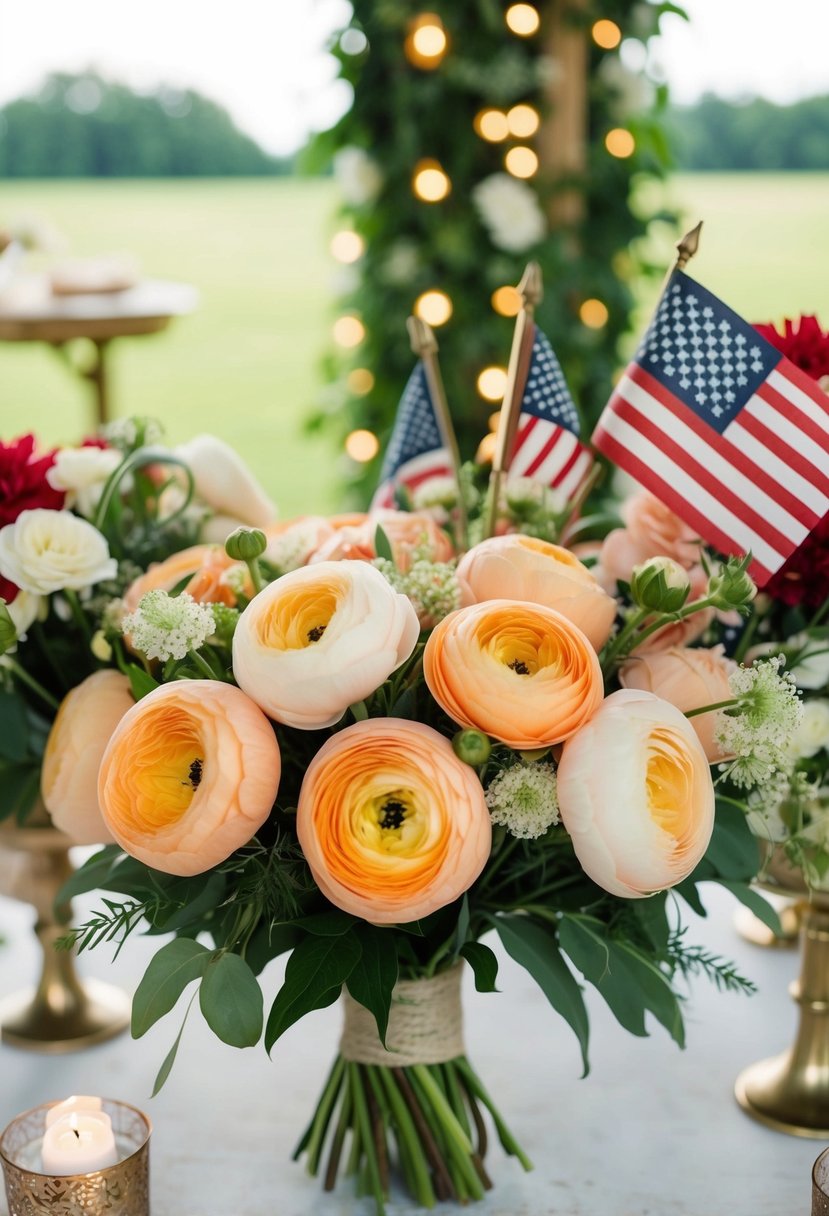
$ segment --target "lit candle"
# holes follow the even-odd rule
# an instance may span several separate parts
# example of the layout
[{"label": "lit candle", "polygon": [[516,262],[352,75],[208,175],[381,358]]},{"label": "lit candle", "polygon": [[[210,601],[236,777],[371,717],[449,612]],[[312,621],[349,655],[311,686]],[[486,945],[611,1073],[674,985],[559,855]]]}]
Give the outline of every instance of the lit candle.
[{"label": "lit candle", "polygon": [[42,1168],[44,1173],[54,1175],[70,1175],[94,1172],[117,1163],[118,1157],[110,1118],[105,1112],[86,1109],[77,1109],[54,1121],[46,1128],[42,1148]]},{"label": "lit candle", "polygon": [[74,1112],[83,1111],[91,1111],[102,1112],[102,1101],[100,1097],[77,1095],[72,1095],[64,1101],[57,1103],[46,1112],[45,1127],[49,1128],[56,1120]]}]

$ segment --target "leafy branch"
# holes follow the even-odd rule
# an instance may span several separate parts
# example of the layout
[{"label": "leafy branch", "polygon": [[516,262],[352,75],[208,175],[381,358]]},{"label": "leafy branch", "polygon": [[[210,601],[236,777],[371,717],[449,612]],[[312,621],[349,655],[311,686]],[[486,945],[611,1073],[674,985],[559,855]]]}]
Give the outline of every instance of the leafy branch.
[{"label": "leafy branch", "polygon": [[144,917],[150,917],[155,910],[158,901],[154,899],[144,902],[129,901],[123,904],[104,898],[102,902],[108,910],[93,913],[91,917],[80,925],[70,929],[56,941],[55,945],[57,949],[68,950],[77,947],[79,953],[97,946],[104,942],[117,941],[116,958],[127,938]]},{"label": "leafy branch", "polygon": [[689,946],[683,941],[686,929],[682,928],[673,933],[668,944],[668,958],[675,971],[687,979],[692,976],[703,975],[720,991],[740,993],[751,995],[757,991],[756,985],[737,970],[734,963],[710,952],[701,946]]}]

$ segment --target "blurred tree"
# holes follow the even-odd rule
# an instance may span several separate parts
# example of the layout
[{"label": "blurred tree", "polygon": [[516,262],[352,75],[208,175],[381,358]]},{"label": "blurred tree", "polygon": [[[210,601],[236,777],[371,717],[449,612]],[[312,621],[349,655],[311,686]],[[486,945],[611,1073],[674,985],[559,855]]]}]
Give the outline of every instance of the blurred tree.
[{"label": "blurred tree", "polygon": [[763,98],[754,98],[741,102],[728,101],[713,95],[707,95],[693,107],[672,109],[667,116],[667,124],[679,168],[693,170],[754,170],[777,171],[802,170],[826,171],[829,167],[829,96],[813,97],[785,106],[777,105]]}]

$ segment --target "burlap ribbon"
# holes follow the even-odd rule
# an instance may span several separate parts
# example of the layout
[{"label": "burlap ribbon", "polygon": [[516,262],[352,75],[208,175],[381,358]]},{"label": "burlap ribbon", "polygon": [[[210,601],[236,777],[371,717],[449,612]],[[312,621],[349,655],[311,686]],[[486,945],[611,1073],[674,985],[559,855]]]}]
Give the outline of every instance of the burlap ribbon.
[{"label": "burlap ribbon", "polygon": [[339,1053],[346,1059],[361,1063],[397,1067],[444,1062],[464,1054],[460,990],[462,967],[457,965],[433,978],[411,981],[401,981],[394,987],[385,1049],[380,1041],[374,1016],[344,990],[344,1024]]}]

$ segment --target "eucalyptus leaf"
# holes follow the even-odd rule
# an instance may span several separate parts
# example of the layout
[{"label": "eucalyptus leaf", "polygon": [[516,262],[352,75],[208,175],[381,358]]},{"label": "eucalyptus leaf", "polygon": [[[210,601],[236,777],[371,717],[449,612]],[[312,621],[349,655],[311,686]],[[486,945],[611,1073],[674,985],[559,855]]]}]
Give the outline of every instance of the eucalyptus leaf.
[{"label": "eucalyptus leaf", "polygon": [[261,1035],[263,1024],[263,996],[257,980],[247,962],[237,954],[227,952],[211,959],[203,976],[199,991],[199,999],[201,1011],[211,1030],[225,1043],[240,1048],[256,1045]]},{"label": "eucalyptus leaf", "polygon": [[192,940],[183,938],[173,940],[159,950],[150,963],[133,997],[131,1031],[134,1038],[140,1038],[162,1017],[172,1009],[188,984],[203,976],[212,955],[207,948]]},{"label": "eucalyptus leaf", "polygon": [[183,1032],[195,995],[189,1003],[179,1031],[157,1074],[151,1096],[155,1097],[160,1091],[165,1083],[171,1071],[177,1055]]},{"label": "eucalyptus leaf", "polygon": [[361,947],[355,933],[323,937],[307,936],[294,950],[286,966],[285,980],[272,1005],[266,1026],[265,1045],[269,1053],[277,1040],[291,1025],[312,1010],[332,1004],[337,998],[343,985],[359,962]]}]

